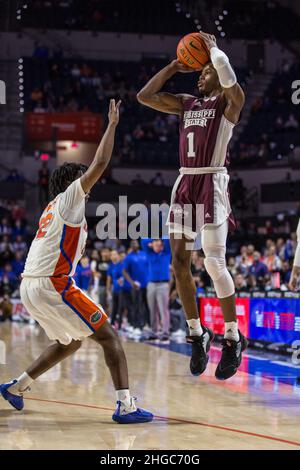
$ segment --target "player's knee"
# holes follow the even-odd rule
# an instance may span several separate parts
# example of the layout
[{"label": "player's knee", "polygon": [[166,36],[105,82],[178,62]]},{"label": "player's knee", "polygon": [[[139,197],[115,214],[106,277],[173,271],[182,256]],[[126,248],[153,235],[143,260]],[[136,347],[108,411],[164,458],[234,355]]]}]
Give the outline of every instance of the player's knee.
[{"label": "player's knee", "polygon": [[204,263],[207,273],[209,274],[213,281],[217,281],[224,273],[225,270],[226,272],[226,265],[225,258],[217,257],[207,257],[204,259]]},{"label": "player's knee", "polygon": [[225,298],[233,295],[235,290],[233,281],[231,276],[229,272],[226,267],[226,263],[225,258],[210,257],[206,257],[204,261],[205,267],[207,271],[214,283],[214,285],[218,298]]},{"label": "player's knee", "polygon": [[99,333],[96,332],[93,338],[94,339],[105,349],[109,349],[114,351],[118,351],[122,350],[122,345],[119,337],[117,333],[112,326],[108,323],[106,324],[107,328],[105,328],[105,332],[100,328],[98,331]]}]

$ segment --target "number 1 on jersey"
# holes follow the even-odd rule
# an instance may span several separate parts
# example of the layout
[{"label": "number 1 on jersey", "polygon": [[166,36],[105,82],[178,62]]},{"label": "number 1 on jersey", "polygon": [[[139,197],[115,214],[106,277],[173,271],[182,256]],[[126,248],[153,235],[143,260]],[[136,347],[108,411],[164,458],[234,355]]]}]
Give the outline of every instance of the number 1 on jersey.
[{"label": "number 1 on jersey", "polygon": [[187,156],[191,158],[197,156],[195,155],[194,144],[194,132],[190,132],[187,134],[188,144],[188,151]]}]

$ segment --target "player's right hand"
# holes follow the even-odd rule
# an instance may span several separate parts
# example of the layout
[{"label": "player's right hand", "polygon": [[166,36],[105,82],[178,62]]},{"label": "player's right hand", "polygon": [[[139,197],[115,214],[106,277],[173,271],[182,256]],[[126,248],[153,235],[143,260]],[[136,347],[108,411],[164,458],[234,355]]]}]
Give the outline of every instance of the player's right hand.
[{"label": "player's right hand", "polygon": [[117,125],[119,121],[119,109],[121,104],[121,100],[120,99],[116,105],[115,100],[116,99],[112,99],[110,100],[108,117],[110,124]]},{"label": "player's right hand", "polygon": [[197,71],[197,70],[187,66],[183,64],[177,59],[175,60],[173,60],[170,65],[176,72],[185,73],[189,73]]}]

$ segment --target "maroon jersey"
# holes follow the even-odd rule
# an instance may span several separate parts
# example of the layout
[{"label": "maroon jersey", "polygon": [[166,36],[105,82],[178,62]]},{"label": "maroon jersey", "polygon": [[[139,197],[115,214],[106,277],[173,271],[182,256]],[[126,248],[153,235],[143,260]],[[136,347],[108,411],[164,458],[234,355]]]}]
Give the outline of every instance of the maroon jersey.
[{"label": "maroon jersey", "polygon": [[180,119],[180,129],[179,151],[181,167],[219,167],[227,166],[229,162],[227,158],[227,147],[231,137],[234,124],[228,121],[224,116],[224,112],[226,104],[224,98],[220,94],[214,97],[208,98],[190,97],[183,104],[183,112]]}]

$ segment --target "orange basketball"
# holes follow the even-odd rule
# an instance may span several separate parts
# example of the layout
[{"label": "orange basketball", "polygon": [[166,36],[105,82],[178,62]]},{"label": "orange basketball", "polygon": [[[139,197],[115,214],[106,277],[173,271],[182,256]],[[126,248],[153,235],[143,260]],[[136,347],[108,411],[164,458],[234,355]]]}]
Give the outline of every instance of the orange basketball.
[{"label": "orange basketball", "polygon": [[182,38],[179,42],[177,48],[177,57],[180,62],[191,68],[196,69],[202,69],[205,64],[209,61],[209,53],[207,48],[204,42],[198,33],[190,33]]}]

